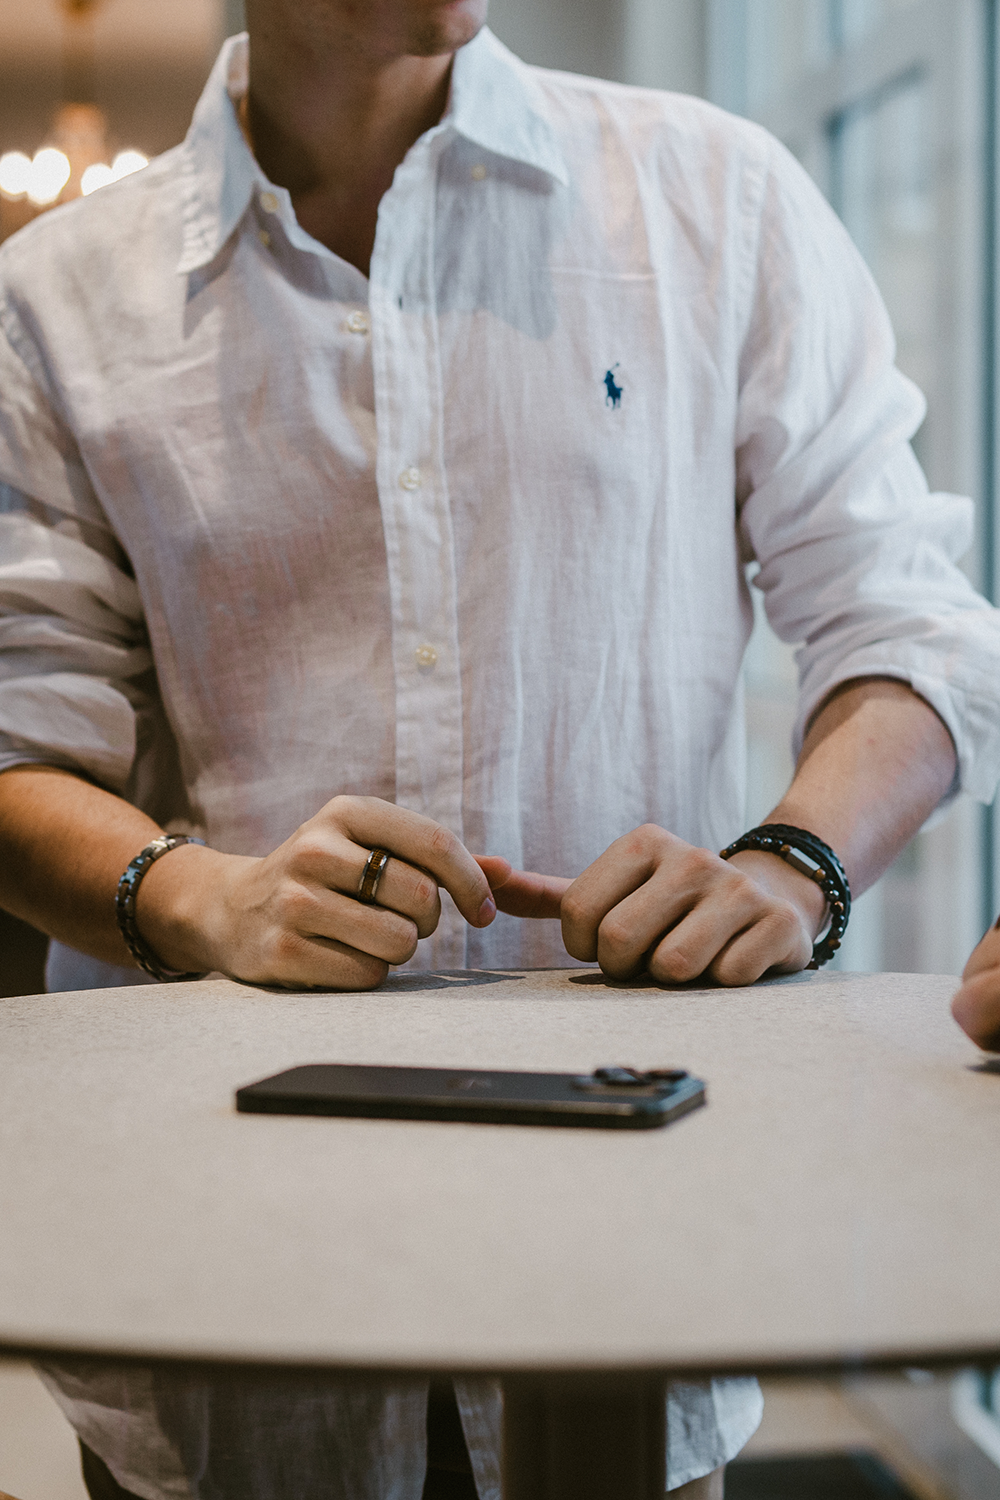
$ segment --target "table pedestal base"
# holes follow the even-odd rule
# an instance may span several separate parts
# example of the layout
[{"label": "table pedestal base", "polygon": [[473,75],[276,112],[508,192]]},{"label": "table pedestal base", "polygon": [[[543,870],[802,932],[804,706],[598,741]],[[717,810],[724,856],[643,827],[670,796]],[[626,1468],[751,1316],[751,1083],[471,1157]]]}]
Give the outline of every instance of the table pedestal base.
[{"label": "table pedestal base", "polygon": [[503,1500],[664,1500],[666,1431],[665,1383],[657,1378],[641,1381],[626,1377],[612,1384],[560,1384],[553,1381],[504,1381]]}]

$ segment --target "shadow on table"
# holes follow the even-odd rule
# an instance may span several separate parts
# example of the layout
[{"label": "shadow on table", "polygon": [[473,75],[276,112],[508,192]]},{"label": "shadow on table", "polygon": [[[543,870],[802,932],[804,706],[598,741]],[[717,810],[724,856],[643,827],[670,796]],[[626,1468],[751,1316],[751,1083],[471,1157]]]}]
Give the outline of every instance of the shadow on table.
[{"label": "shadow on table", "polygon": [[[549,973],[564,973],[564,970],[493,971],[463,970],[391,973],[379,988],[379,993],[450,990],[522,980]],[[688,982],[674,985],[659,982],[647,974],[626,980],[612,980],[599,971],[586,969],[567,975],[568,981],[572,985],[617,990],[691,991],[726,988],[710,978],[700,977]],[[788,975],[777,975],[757,981],[758,986],[817,984],[833,978],[841,982],[858,976],[841,973],[820,973],[805,971]]]},{"label": "shadow on table", "polygon": [[390,974],[379,987],[379,993],[386,993],[457,989],[521,980],[527,977],[526,972],[497,972],[469,970],[426,972],[421,971]]},{"label": "shadow on table", "polygon": [[[658,981],[646,974],[625,980],[612,980],[599,971],[586,971],[569,975],[569,982],[575,985],[602,987],[615,990],[654,989],[664,991],[700,991],[728,988],[709,976],[700,976],[690,981],[673,984]],[[813,971],[802,971],[797,973],[785,975],[775,975],[758,980],[755,985],[746,988],[770,987],[775,985],[814,984],[830,979],[842,982],[857,976],[840,972],[820,973]]]}]

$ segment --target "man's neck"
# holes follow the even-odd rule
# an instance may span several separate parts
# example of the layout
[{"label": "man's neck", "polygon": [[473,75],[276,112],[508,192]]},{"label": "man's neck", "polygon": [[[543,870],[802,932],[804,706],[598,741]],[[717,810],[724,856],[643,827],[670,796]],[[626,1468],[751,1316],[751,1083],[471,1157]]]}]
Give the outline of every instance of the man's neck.
[{"label": "man's neck", "polygon": [[[392,182],[394,171],[415,141],[441,118],[447,102],[452,53],[413,55],[367,44],[369,40],[331,22],[309,25],[296,7],[250,4],[250,86],[242,118],[257,159],[270,180],[289,189],[299,221],[308,232],[367,274],[374,241],[378,204]],[[255,26],[255,8],[264,12]]]}]

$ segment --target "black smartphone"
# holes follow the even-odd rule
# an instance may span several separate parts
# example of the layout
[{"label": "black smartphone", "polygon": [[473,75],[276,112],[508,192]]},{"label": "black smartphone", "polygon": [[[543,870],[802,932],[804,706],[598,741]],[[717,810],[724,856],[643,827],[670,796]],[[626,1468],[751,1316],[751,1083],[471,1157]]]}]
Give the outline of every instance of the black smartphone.
[{"label": "black smartphone", "polygon": [[319,1115],[644,1130],[665,1125],[705,1103],[705,1083],[679,1068],[639,1070],[622,1066],[602,1067],[587,1075],[527,1072],[324,1064],[298,1066],[238,1089],[235,1103],[240,1112]]}]

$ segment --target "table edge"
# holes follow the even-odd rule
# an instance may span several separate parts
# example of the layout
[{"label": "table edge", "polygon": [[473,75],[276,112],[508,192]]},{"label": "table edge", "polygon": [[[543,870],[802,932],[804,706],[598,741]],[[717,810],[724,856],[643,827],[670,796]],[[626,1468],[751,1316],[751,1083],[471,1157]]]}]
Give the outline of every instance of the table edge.
[{"label": "table edge", "polygon": [[975,1365],[1000,1365],[1000,1341],[944,1346],[933,1349],[906,1346],[852,1350],[789,1351],[786,1355],[771,1353],[759,1359],[685,1359],[672,1363],[656,1361],[566,1362],[555,1360],[502,1360],[494,1363],[414,1361],[366,1362],[254,1351],[225,1356],[210,1351],[122,1348],[111,1342],[97,1344],[10,1338],[0,1332],[0,1359],[36,1361],[93,1360],[130,1365],[153,1365],[263,1374],[281,1371],[290,1375],[314,1376],[318,1370],[357,1379],[412,1378],[455,1375],[472,1378],[549,1379],[584,1382],[606,1378],[639,1380],[753,1376],[766,1377],[814,1377],[915,1368],[940,1371]]}]

